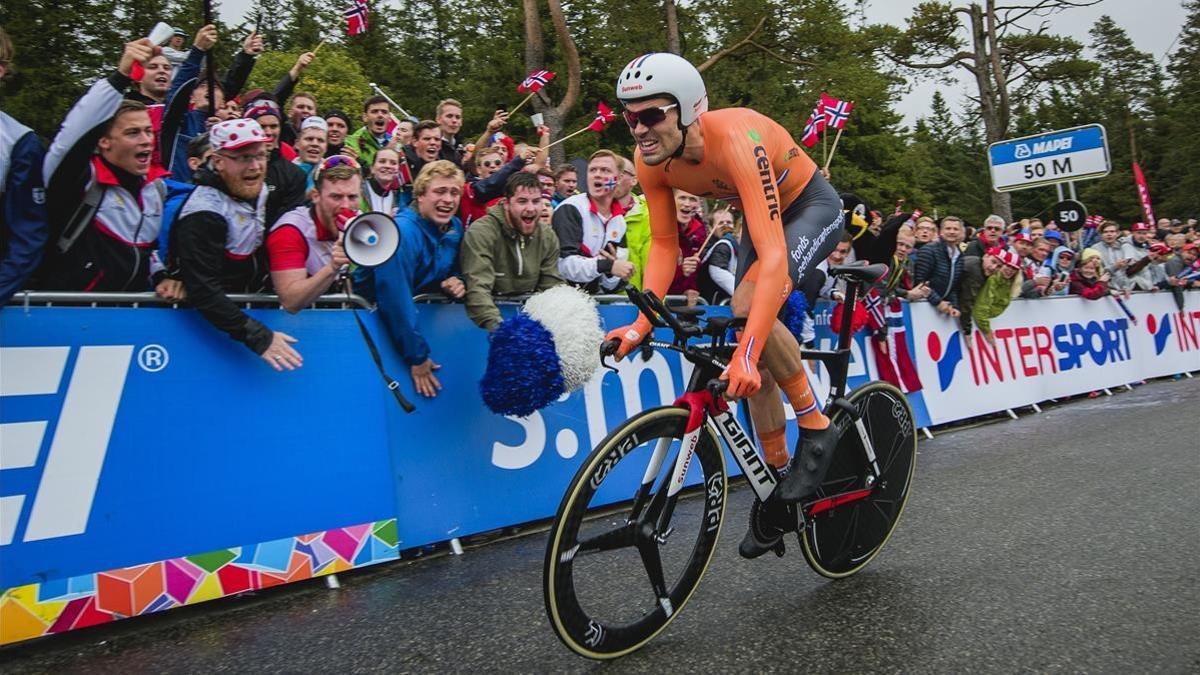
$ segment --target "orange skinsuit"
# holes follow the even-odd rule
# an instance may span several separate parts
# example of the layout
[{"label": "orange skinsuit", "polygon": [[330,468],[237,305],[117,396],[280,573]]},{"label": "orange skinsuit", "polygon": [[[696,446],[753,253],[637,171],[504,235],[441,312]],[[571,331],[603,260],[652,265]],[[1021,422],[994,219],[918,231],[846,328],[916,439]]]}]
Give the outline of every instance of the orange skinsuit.
[{"label": "orange skinsuit", "polygon": [[[729,394],[739,397],[751,395],[760,387],[757,363],[778,313],[791,290],[783,229],[782,212],[805,188],[818,167],[797,145],[786,129],[769,118],[748,108],[732,108],[705,112],[697,119],[704,142],[704,157],[698,164],[675,158],[653,167],[644,164],[640,151],[636,154],[637,173],[648,203],[651,229],[651,244],[643,277],[643,287],[663,298],[673,278],[679,254],[678,236],[672,187],[706,198],[733,201],[745,213],[745,223],[758,258],[742,277],[756,283],[746,326],[728,368]],[[641,336],[648,335],[652,326],[640,315],[632,328]]]}]

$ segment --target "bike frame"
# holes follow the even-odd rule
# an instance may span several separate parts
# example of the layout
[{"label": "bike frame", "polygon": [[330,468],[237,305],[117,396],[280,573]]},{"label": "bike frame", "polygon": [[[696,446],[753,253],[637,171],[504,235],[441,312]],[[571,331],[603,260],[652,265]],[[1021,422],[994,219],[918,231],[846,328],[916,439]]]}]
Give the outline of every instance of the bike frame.
[{"label": "bike frame", "polygon": [[[660,303],[637,303],[650,317],[649,308],[676,331],[676,341],[671,343],[655,340],[647,342],[651,348],[678,351],[695,366],[686,391],[673,404],[689,409],[689,419],[665,494],[666,500],[659,514],[656,531],[665,538],[677,495],[684,485],[687,472],[704,429],[709,428],[722,438],[760,501],[765,502],[779,483],[779,473],[767,463],[762,452],[743,427],[724,398],[714,394],[708,385],[724,371],[726,364],[704,349],[713,345],[688,345],[685,327]],[[837,347],[833,350],[801,350],[801,359],[821,361],[830,371],[831,391],[823,409],[842,408],[853,422],[863,445],[872,474],[871,484],[878,479],[881,473],[874,448],[858,410],[845,398],[848,369],[851,352],[851,323],[854,313],[848,308],[839,327]],[[671,438],[659,439],[644,473],[641,485],[635,497],[633,513],[638,513],[652,490],[654,481],[664,463],[671,444]],[[811,515],[848,503],[866,498],[872,492],[870,488],[815,500],[804,510]],[[853,281],[847,285],[845,307],[854,308],[863,282]]]}]

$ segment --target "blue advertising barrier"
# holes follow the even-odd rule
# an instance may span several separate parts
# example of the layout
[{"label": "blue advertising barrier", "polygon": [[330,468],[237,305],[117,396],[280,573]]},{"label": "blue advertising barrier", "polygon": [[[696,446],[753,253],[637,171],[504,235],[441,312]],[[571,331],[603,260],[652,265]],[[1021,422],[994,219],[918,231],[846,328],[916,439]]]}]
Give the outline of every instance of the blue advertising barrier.
[{"label": "blue advertising barrier", "polygon": [[[421,304],[421,327],[432,348],[443,390],[432,401],[416,395],[404,366],[374,313],[358,311],[381,349],[385,365],[418,409],[406,415],[386,390],[349,309],[311,309],[294,316],[275,309],[249,310],[266,325],[296,337],[305,365],[296,371],[277,373],[249,350],[218,333],[193,310],[162,308],[9,307],[0,312],[0,587],[42,619],[44,630],[0,634],[0,643],[54,631],[73,610],[38,602],[93,603],[109,620],[390,559],[400,550],[551,517],[583,457],[614,427],[640,410],[672,402],[683,388],[692,366],[669,350],[621,362],[618,373],[603,371],[588,386],[526,419],[500,417],[484,409],[477,386],[486,360],[487,335],[470,323],[459,305]],[[610,327],[633,321],[635,309],[627,305],[601,305],[602,321]],[[850,385],[867,380],[862,339],[856,341]],[[818,347],[829,347],[828,306],[817,307]],[[89,610],[81,605],[66,629],[82,626]],[[823,371],[812,379],[821,398],[827,389]],[[130,602],[140,584],[149,589],[144,603]],[[728,307],[710,307],[710,314],[728,314]]]}]

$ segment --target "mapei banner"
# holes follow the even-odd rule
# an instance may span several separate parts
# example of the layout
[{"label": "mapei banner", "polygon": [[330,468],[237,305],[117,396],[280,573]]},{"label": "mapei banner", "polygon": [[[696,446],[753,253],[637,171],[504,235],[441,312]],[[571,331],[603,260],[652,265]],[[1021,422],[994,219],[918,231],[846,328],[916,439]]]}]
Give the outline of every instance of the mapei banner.
[{"label": "mapei banner", "polygon": [[1095,301],[1074,297],[1016,300],[993,322],[994,344],[977,331],[967,338],[958,331],[958,321],[945,317],[926,302],[908,306],[924,403],[933,425],[1062,397],[1115,387],[1149,378],[1200,370],[1200,291],[1186,292],[1183,310],[1178,307],[1172,293],[1138,293],[1124,303],[1133,316],[1132,320],[1111,297]]}]

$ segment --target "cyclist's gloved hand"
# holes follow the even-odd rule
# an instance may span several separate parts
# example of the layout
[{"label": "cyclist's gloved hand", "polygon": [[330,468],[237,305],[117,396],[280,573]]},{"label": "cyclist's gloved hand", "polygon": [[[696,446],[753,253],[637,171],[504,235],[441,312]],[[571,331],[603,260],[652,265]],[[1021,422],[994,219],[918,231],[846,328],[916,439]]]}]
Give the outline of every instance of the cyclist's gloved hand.
[{"label": "cyclist's gloved hand", "polygon": [[607,334],[605,340],[619,340],[620,344],[615,354],[617,360],[622,359],[635,349],[649,333],[651,326],[640,317],[634,323],[614,329]]},{"label": "cyclist's gloved hand", "polygon": [[751,396],[761,388],[761,377],[758,371],[756,359],[747,358],[743,346],[739,346],[735,351],[727,368],[719,378],[729,383],[725,394],[731,398],[743,398]]}]

